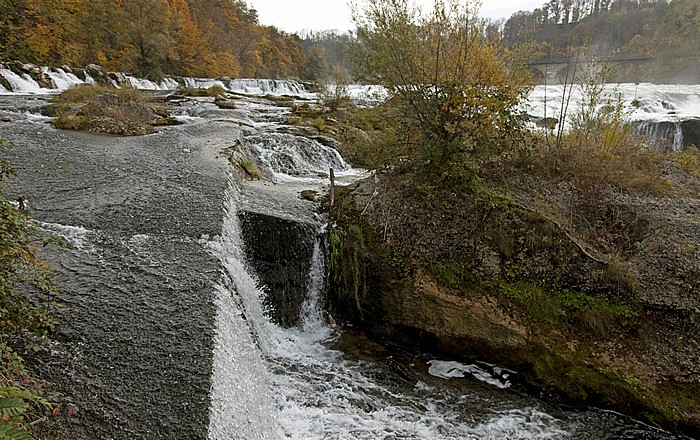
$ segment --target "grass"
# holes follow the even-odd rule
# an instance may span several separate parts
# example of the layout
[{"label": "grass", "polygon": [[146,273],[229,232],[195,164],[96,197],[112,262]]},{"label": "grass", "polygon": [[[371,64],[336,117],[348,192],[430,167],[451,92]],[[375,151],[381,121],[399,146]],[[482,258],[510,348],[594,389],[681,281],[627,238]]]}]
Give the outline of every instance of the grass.
[{"label": "grass", "polygon": [[500,293],[502,297],[522,311],[533,321],[563,328],[584,330],[598,337],[607,337],[615,331],[622,328],[640,314],[635,307],[617,298],[609,299],[598,297],[568,289],[559,289],[548,286],[544,286],[532,281],[519,281],[514,283],[502,282],[500,286]]},{"label": "grass", "polygon": [[50,102],[55,103],[78,104],[85,103],[98,96],[108,94],[119,96],[123,101],[130,102],[145,102],[147,99],[143,93],[136,89],[128,87],[119,88],[115,88],[96,85],[84,84],[80,84],[71,87],[60,94],[53,97]]}]

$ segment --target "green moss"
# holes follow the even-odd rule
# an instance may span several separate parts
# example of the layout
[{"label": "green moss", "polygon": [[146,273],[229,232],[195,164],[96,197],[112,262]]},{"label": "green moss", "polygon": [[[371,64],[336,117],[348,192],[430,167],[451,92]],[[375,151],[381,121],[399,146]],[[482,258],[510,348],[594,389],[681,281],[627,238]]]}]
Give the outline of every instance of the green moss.
[{"label": "green moss", "polygon": [[500,293],[502,298],[522,311],[534,322],[571,329],[580,329],[602,337],[622,328],[639,315],[639,311],[632,305],[616,298],[610,300],[571,290],[554,288],[529,281],[502,282],[500,286]]},{"label": "green moss", "polygon": [[260,171],[253,162],[249,161],[241,161],[240,166],[244,171],[249,178],[257,180],[261,178],[262,175]]},{"label": "green moss", "polygon": [[493,291],[494,287],[494,283],[485,279],[480,275],[474,272],[468,265],[461,261],[455,260],[450,261],[432,262],[429,267],[432,274],[439,283],[451,289],[460,291],[464,293],[472,293],[487,294]]},{"label": "green moss", "polygon": [[366,267],[364,260],[365,248],[365,238],[361,227],[353,222],[336,226],[330,233],[330,257],[329,264],[331,272],[331,279],[337,299],[342,304],[352,304],[354,311],[350,316],[357,316],[362,320],[363,306],[368,290],[367,284]]}]

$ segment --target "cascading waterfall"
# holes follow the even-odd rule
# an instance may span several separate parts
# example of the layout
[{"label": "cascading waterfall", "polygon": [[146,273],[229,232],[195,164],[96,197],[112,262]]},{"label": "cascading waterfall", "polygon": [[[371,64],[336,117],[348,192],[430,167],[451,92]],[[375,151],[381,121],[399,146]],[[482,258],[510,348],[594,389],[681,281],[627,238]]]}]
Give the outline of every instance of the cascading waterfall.
[{"label": "cascading waterfall", "polygon": [[220,79],[198,78],[191,78],[183,78],[186,86],[193,88],[208,88],[214,86],[219,86],[229,91],[239,93],[253,95],[281,95],[304,96],[312,96],[301,83],[293,80],[250,79],[241,78],[233,79],[224,78]]},{"label": "cascading waterfall", "polygon": [[222,234],[218,241],[208,243],[221,262],[225,272],[217,289],[216,335],[213,362],[209,439],[270,439],[279,438],[275,412],[270,390],[268,373],[260,343],[270,339],[263,336],[265,329],[258,284],[246,268],[238,216],[240,192],[231,178],[227,195]]},{"label": "cascading waterfall", "polygon": [[[217,331],[214,356],[209,433],[210,439],[265,439],[269,438],[312,439],[371,439],[382,438],[469,439],[515,437],[520,438],[556,438],[565,432],[564,423],[530,404],[506,399],[485,397],[474,391],[456,390],[421,381],[411,385],[387,377],[386,364],[357,361],[330,347],[340,338],[340,329],[329,324],[321,307],[327,274],[324,249],[325,225],[318,219],[313,251],[308,278],[308,295],[302,307],[297,327],[283,328],[271,322],[265,315],[261,304],[264,293],[247,267],[238,216],[242,203],[240,189],[232,180],[226,202],[226,214],[221,239],[208,243],[219,257],[226,272],[217,291],[218,298]],[[295,141],[288,148],[304,149],[309,146]],[[324,155],[331,162],[320,166],[327,169],[335,156]],[[303,153],[292,154],[295,160],[304,158]],[[297,163],[296,168],[310,166]]]},{"label": "cascading waterfall", "polygon": [[635,129],[638,134],[646,137],[659,147],[665,149],[670,149],[674,151],[682,149],[684,145],[684,140],[682,126],[680,122],[660,121],[639,121],[635,123]]},{"label": "cascading waterfall", "polygon": [[289,176],[299,177],[304,176],[315,176],[328,174],[330,167],[340,174],[351,170],[335,149],[308,138],[285,133],[266,132],[249,139],[251,145],[264,165],[271,170],[276,178],[280,180],[288,180]]}]

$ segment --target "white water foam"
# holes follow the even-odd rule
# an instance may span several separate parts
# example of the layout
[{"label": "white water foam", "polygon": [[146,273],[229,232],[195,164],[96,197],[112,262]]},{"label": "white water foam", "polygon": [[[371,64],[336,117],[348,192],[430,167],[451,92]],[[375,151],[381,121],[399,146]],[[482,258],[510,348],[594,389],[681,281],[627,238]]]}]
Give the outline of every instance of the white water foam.
[{"label": "white water foam", "polygon": [[87,241],[87,236],[91,231],[80,226],[65,225],[56,223],[38,222],[39,225],[44,231],[55,234],[64,239],[74,247],[77,249],[88,249],[90,247]]},{"label": "white water foam", "polygon": [[337,177],[349,177],[362,175],[365,170],[356,170],[349,166],[335,149],[308,138],[287,133],[263,132],[259,136],[250,138],[251,146],[264,166],[272,172],[275,181],[280,182],[304,181],[311,182],[322,182],[327,181],[331,167]]},{"label": "white water foam", "polygon": [[231,92],[260,96],[265,95],[286,95],[295,96],[303,98],[314,98],[315,94],[308,92],[302,84],[296,81],[290,80],[254,79],[234,79],[224,78],[220,79],[200,78],[184,78],[186,87],[199,88],[207,88],[217,85]]},{"label": "white water foam", "polygon": [[0,76],[3,76],[8,82],[12,88],[12,94],[40,94],[51,93],[52,89],[41,88],[38,83],[27,74],[18,75],[9,69],[4,68],[0,68]]},{"label": "white water foam", "polygon": [[492,374],[480,367],[472,364],[468,365],[453,361],[448,361],[432,360],[428,362],[429,368],[428,373],[434,376],[447,379],[456,378],[463,378],[469,375],[482,382],[501,388],[509,388],[512,384],[507,380],[509,373],[503,373],[504,370],[496,367],[495,374]]},{"label": "white water foam", "polygon": [[217,308],[215,345],[213,359],[209,438],[213,440],[236,439],[274,439],[280,437],[277,426],[276,413],[271,394],[269,375],[259,343],[262,338],[264,320],[260,298],[262,293],[245,267],[238,216],[239,192],[232,179],[227,197],[226,212],[219,244],[208,248],[217,250],[225,272],[223,280],[216,288],[216,300]]}]

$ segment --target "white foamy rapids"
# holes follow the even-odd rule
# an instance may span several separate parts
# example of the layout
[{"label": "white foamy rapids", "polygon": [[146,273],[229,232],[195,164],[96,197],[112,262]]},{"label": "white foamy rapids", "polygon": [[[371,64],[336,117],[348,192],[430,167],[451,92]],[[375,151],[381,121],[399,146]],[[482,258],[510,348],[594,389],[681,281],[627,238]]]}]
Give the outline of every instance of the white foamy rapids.
[{"label": "white foamy rapids", "polygon": [[303,84],[296,81],[290,80],[252,79],[233,79],[225,78],[219,79],[197,78],[184,78],[185,86],[193,88],[208,88],[215,85],[220,86],[231,92],[255,95],[286,95],[310,98],[316,96],[307,90]]},{"label": "white foamy rapids", "polygon": [[[604,96],[614,100],[619,96],[625,107],[625,111],[631,121],[675,121],[700,117],[700,85],[658,85],[646,83],[640,84],[625,83],[623,84],[607,84],[604,89]],[[534,88],[522,109],[530,115],[538,117],[552,117],[556,118],[562,113],[562,101],[565,110],[570,114],[578,108],[583,99],[581,88],[577,85],[565,89],[563,85],[555,85],[545,86],[541,85]]]},{"label": "white foamy rapids", "polygon": [[566,433],[563,422],[535,408],[519,408],[516,403],[508,404],[486,399],[476,394],[435,387],[419,382],[411,389],[382,384],[378,379],[383,373],[376,366],[347,359],[339,352],[326,348],[313,333],[309,334],[304,329],[281,330],[277,340],[277,348],[269,357],[272,367],[274,388],[280,407],[279,421],[285,437],[292,439],[380,439],[385,438],[436,439],[535,438],[540,439],[559,438]]},{"label": "white foamy rapids", "polygon": [[176,90],[180,86],[178,82],[171,78],[164,78],[160,83],[156,83],[147,79],[137,78],[132,76],[126,75],[126,78],[129,82],[132,87],[137,89],[144,90],[158,90],[163,91]]},{"label": "white foamy rapids", "polygon": [[264,166],[268,167],[278,181],[288,181],[294,178],[304,177],[313,179],[322,176],[327,176],[331,167],[337,175],[341,175],[354,172],[350,166],[345,162],[336,150],[311,139],[286,133],[277,133],[271,132],[262,134],[257,138],[250,138],[251,144]]},{"label": "white foamy rapids", "polygon": [[55,90],[43,88],[32,78],[27,74],[18,75],[10,70],[5,68],[0,68],[0,76],[4,77],[13,89],[7,92],[18,94],[46,94],[55,92]]},{"label": "white foamy rapids", "polygon": [[72,73],[65,72],[64,70],[59,68],[51,69],[47,67],[42,67],[42,71],[50,77],[53,85],[53,89],[60,91],[65,90],[74,85],[82,84],[85,82]]},{"label": "white foamy rapids", "polygon": [[74,247],[77,249],[84,249],[88,247],[87,240],[87,236],[91,231],[83,227],[77,226],[66,225],[55,223],[38,222],[41,229],[47,232],[52,233],[64,239]]},{"label": "white foamy rapids", "polygon": [[347,90],[350,98],[356,105],[367,106],[375,105],[387,99],[388,93],[384,87],[376,85],[350,85]]},{"label": "white foamy rapids", "polygon": [[482,382],[501,388],[509,388],[511,385],[508,379],[511,373],[498,367],[491,366],[492,373],[476,365],[467,365],[452,361],[432,360],[428,362],[429,368],[428,373],[434,376],[447,379],[454,378],[463,378],[469,375]]},{"label": "white foamy rapids", "polygon": [[261,333],[266,320],[263,316],[260,297],[262,293],[245,267],[243,248],[238,217],[239,191],[231,179],[226,206],[226,213],[219,245],[209,247],[220,252],[218,256],[226,272],[223,280],[216,288],[217,299],[216,334],[213,361],[210,418],[208,437],[212,439],[280,439],[276,419],[276,412],[271,393],[269,374],[263,358],[259,340],[270,340]]}]

